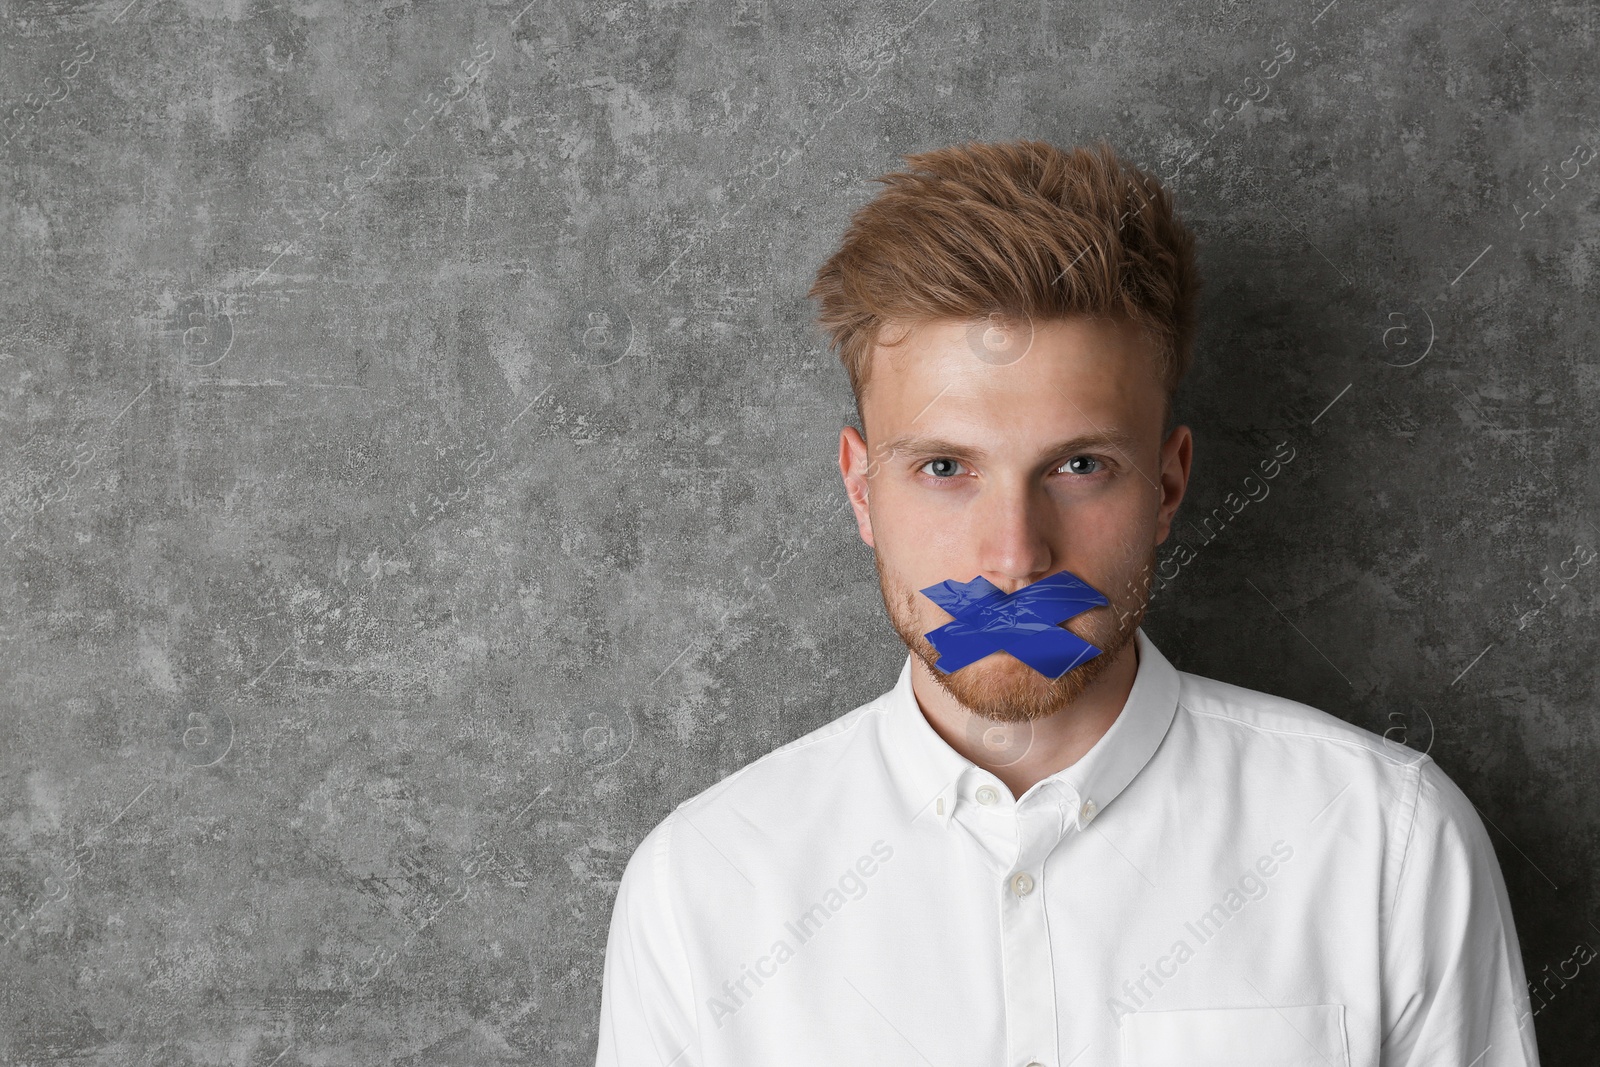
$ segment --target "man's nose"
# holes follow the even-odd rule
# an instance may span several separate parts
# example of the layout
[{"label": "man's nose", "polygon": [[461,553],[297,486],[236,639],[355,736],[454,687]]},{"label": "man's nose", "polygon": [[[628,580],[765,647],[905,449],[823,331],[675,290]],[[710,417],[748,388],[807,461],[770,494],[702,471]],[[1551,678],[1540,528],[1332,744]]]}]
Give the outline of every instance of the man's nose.
[{"label": "man's nose", "polygon": [[1042,487],[1019,484],[997,484],[989,487],[976,502],[971,531],[981,572],[1007,593],[1046,576],[1054,561],[1051,535],[1060,521],[1054,503]]}]

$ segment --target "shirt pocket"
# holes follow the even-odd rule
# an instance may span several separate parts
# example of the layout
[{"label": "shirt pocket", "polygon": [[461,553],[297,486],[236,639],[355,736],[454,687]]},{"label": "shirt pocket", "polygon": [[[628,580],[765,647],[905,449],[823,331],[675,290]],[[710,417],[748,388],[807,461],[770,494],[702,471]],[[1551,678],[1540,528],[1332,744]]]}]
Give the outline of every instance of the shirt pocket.
[{"label": "shirt pocket", "polygon": [[1122,1020],[1122,1067],[1350,1067],[1343,1003],[1298,1006],[1200,1009],[1132,1013]]}]

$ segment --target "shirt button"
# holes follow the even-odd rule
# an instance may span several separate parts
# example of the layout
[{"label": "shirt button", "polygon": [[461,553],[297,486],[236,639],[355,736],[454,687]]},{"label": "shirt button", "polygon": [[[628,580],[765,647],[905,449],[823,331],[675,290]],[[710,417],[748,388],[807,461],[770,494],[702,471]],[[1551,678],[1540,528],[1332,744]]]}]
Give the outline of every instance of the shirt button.
[{"label": "shirt button", "polygon": [[1081,806],[1081,818],[1085,824],[1089,823],[1094,817],[1098,810],[1097,806],[1094,801],[1088,800]]},{"label": "shirt button", "polygon": [[1019,872],[1012,878],[1012,887],[1017,896],[1026,896],[1034,889],[1034,879],[1026,872]]},{"label": "shirt button", "polygon": [[992,805],[998,800],[998,793],[991,787],[986,785],[979,787],[976,791],[975,796],[978,802],[983,805]]}]

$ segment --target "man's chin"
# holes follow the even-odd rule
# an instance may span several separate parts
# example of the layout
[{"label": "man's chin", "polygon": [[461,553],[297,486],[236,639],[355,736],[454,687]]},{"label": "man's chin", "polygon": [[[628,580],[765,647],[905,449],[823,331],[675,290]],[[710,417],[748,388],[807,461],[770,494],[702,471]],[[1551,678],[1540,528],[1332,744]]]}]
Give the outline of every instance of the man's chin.
[{"label": "man's chin", "polygon": [[1048,679],[1003,651],[948,674],[939,670],[936,663],[925,660],[935,681],[960,704],[979,717],[999,723],[1033,722],[1052,715],[1071,702],[1082,687],[1073,684],[1099,656],[1067,672],[1057,679]]}]

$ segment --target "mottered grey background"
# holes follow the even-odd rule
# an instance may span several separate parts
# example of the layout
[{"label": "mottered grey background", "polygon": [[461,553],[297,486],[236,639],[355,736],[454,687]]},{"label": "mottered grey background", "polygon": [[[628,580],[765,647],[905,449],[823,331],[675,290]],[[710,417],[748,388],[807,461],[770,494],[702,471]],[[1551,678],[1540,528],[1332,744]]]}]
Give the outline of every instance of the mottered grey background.
[{"label": "mottered grey background", "polygon": [[1199,238],[1206,286],[1198,359],[1178,412],[1197,432],[1196,467],[1145,628],[1179,668],[1296,698],[1433,755],[1490,825],[1514,905],[1546,1064],[1587,1064],[1599,1039],[1596,603],[1600,603],[1596,295],[1600,290],[1596,6],[1483,0],[1129,3],[589,3],[9,1],[0,35],[4,290],[0,297],[0,664],[0,1061],[10,1064],[585,1064],[594,1056],[604,938],[619,874],[640,837],[683,798],[889,688],[902,658],[833,458],[851,397],[803,293],[849,216],[904,153],[961,141],[1036,137],[1066,146],[1102,137],[1170,183]]}]

